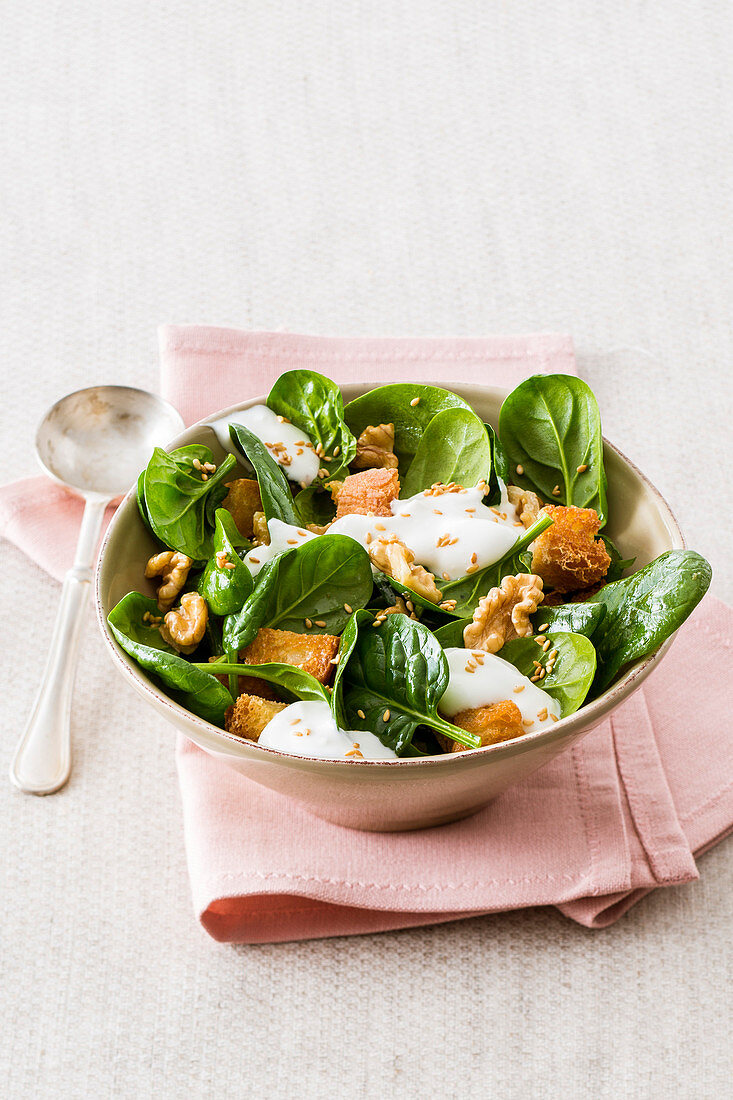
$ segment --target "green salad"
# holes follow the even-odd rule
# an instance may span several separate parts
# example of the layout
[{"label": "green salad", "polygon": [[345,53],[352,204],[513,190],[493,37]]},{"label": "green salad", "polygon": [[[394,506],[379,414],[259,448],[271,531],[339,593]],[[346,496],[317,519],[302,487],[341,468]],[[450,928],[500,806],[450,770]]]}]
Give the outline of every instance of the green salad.
[{"label": "green salad", "polygon": [[484,422],[460,396],[435,386],[401,383],[379,387],[345,405],[337,384],[317,373],[298,369],[280,376],[265,403],[210,425],[210,443],[155,450],[136,487],[140,517],[156,544],[138,591],[128,593],[108,615],[116,641],[174,701],[231,734],[287,753],[350,760],[432,755],[477,749],[544,730],[604,692],[630,664],[654,652],[685,620],[710,586],[711,566],[695,551],[672,550],[640,568],[607,536],[608,506],[600,415],[594,395],[584,381],[565,375],[537,375],[521,383],[502,404],[497,430]]}]

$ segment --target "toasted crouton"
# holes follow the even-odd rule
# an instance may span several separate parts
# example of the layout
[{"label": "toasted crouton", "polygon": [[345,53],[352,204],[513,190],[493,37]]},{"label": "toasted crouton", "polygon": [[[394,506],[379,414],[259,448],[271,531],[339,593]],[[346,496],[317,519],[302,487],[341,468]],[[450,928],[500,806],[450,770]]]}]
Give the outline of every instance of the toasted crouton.
[{"label": "toasted crouton", "polygon": [[325,634],[301,634],[289,631],[266,628],[261,628],[254,639],[240,655],[245,664],[259,664],[271,662],[285,663],[297,666],[312,675],[324,685],[329,682],[335,670],[334,661],[338,651],[340,638]]},{"label": "toasted crouton", "polygon": [[264,728],[275,715],[284,709],[287,704],[269,701],[253,695],[242,694],[237,699],[233,706],[228,709],[225,716],[225,727],[226,731],[253,741],[257,741]]},{"label": "toasted crouton", "polygon": [[231,482],[227,487],[229,491],[222,503],[222,507],[228,510],[232,515],[239,532],[246,538],[253,538],[253,518],[255,513],[262,510],[262,504],[257,480],[242,478]]},{"label": "toasted crouton", "polygon": [[[451,718],[452,723],[468,732],[480,735],[482,747],[521,737],[527,732],[522,723],[522,715],[516,704],[508,699],[494,704],[462,711]],[[456,742],[452,742],[450,748],[451,753],[466,751],[467,747]]]},{"label": "toasted crouton", "polygon": [[594,539],[601,525],[598,515],[594,509],[546,505],[537,516],[549,515],[554,523],[533,542],[532,572],[540,576],[545,584],[559,592],[566,593],[594,586],[606,576],[610,563],[610,557],[602,541]]},{"label": "toasted crouton", "polygon": [[372,514],[376,516],[392,516],[390,503],[398,497],[400,485],[398,472],[394,469],[370,469],[346,477],[343,482],[334,484],[332,492],[337,502],[336,520],[348,514]]}]

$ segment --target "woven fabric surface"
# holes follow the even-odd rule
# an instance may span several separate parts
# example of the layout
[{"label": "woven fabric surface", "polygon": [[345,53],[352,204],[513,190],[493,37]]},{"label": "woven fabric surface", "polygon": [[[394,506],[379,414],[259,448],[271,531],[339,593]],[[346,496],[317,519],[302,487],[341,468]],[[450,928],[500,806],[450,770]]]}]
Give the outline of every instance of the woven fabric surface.
[{"label": "woven fabric surface", "polygon": [[[34,426],[50,402],[69,390],[97,382],[157,385],[157,324],[192,322],[349,335],[571,331],[580,369],[599,396],[606,433],[660,486],[693,545],[713,561],[715,594],[731,601],[729,484],[730,328],[731,10],[716,2],[602,6],[586,3],[388,2],[336,7],[329,1],[105,5],[73,0],[65,4],[6,5],[2,48],[0,366],[6,479],[33,473]],[[719,1097],[731,1080],[724,1026],[731,982],[725,953],[733,914],[733,848],[726,842],[700,860],[700,882],[652,895],[605,933],[581,930],[551,910],[534,910],[385,935],[247,948],[215,946],[194,922],[185,866],[171,731],[132,695],[105,655],[89,612],[73,710],[75,771],[67,789],[49,799],[26,798],[6,785],[0,797],[3,898],[0,1058],[4,1096],[25,1097],[424,1097]],[[2,652],[11,674],[3,699],[2,765],[4,775],[42,670],[59,585],[2,543]]]}]

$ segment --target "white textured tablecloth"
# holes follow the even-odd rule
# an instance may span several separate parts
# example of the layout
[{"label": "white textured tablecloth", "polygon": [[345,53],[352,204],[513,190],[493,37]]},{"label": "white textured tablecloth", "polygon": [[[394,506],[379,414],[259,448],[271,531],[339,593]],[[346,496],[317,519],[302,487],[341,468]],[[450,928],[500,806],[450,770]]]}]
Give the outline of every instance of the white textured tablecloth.
[{"label": "white textured tablecloth", "polygon": [[[731,600],[730,381],[731,341],[731,6],[721,3],[427,2],[390,0],[338,5],[326,0],[31,3],[3,6],[0,77],[0,360],[5,478],[32,472],[34,426],[49,404],[66,391],[99,381],[156,386],[156,325],[161,321],[218,323],[339,334],[475,334],[553,330],[574,332],[580,368],[600,398],[606,432],[645,469],[669,499],[690,540],[715,566],[714,592]],[[586,932],[552,911],[530,911],[387,935],[253,948],[218,947],[194,924],[190,907],[170,728],[148,713],[111,667],[89,613],[74,708],[75,774],[63,793],[42,800],[1,787],[2,903],[0,1090],[9,1097],[502,1097],[722,1097],[731,1083],[727,1038],[733,850],[729,841],[702,859],[700,883],[650,896],[607,932]],[[34,696],[58,594],[56,584],[3,543],[3,775]]]}]

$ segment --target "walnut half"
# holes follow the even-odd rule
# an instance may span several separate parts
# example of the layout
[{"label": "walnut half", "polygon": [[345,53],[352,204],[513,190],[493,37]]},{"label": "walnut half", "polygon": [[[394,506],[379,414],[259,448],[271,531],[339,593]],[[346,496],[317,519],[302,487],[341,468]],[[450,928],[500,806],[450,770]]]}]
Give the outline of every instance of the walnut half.
[{"label": "walnut half", "polygon": [[165,641],[179,652],[190,655],[203,638],[208,619],[208,607],[202,596],[195,592],[189,592],[182,597],[179,609],[170,611],[165,615],[164,622],[159,628],[161,635]]},{"label": "walnut half", "polygon": [[373,564],[383,572],[391,576],[400,584],[433,603],[440,603],[442,594],[435,584],[434,575],[418,565],[414,565],[415,554],[402,541],[394,536],[388,539],[381,538],[367,547]]},{"label": "walnut half", "polygon": [[379,468],[398,469],[398,460],[394,452],[394,423],[366,427],[357,440],[357,445],[355,457],[351,464],[352,468],[359,469]]},{"label": "walnut half", "polygon": [[489,653],[497,653],[507,641],[513,638],[531,636],[533,632],[529,618],[543,600],[543,583],[541,578],[532,573],[504,577],[500,586],[492,589],[479,603],[474,612],[472,622],[464,628],[463,639],[467,649],[483,650]]},{"label": "walnut half", "polygon": [[157,595],[158,606],[163,611],[170,609],[186,581],[193,560],[181,552],[169,550],[154,555],[148,560],[145,570],[145,576],[150,579],[160,575],[161,579]]},{"label": "walnut half", "polygon": [[507,495],[510,503],[515,509],[518,518],[526,528],[530,528],[535,521],[543,505],[539,497],[531,491],[512,485],[507,485]]}]

